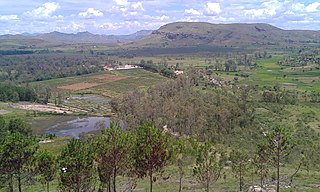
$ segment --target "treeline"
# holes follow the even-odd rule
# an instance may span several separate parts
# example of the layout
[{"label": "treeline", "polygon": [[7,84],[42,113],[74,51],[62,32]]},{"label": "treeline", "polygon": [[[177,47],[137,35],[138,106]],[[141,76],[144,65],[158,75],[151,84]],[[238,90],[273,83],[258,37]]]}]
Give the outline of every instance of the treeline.
[{"label": "treeline", "polygon": [[42,54],[10,55],[0,56],[0,80],[6,80],[22,82],[39,81],[51,79],[56,78],[63,78],[63,77],[80,75],[92,73],[102,70],[102,66],[104,66],[108,56],[100,56],[81,54],[65,54],[51,53],[49,54]]},{"label": "treeline", "polygon": [[33,102],[38,100],[38,97],[34,89],[30,87],[26,86],[20,86],[8,84],[1,84],[0,82],[0,101],[6,102],[9,101],[13,102],[24,101],[29,101]]},{"label": "treeline", "polygon": [[156,73],[158,73],[166,77],[172,78],[177,76],[176,75],[174,71],[173,67],[169,67],[167,61],[165,60],[163,60],[157,64],[153,63],[153,61],[152,60],[144,61],[146,60],[141,60],[139,64],[139,66],[145,69],[146,70]]},{"label": "treeline", "polygon": [[35,51],[27,50],[0,50],[0,55],[16,55],[29,54],[33,54],[34,52]]}]

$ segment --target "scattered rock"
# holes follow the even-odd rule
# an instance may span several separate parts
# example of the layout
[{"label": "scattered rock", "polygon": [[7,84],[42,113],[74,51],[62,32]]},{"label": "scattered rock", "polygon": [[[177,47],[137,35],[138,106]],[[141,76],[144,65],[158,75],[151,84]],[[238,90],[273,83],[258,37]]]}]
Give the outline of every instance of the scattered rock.
[{"label": "scattered rock", "polygon": [[248,190],[248,192],[275,192],[275,190],[274,189],[264,188],[260,186],[256,185],[252,186],[250,186]]}]

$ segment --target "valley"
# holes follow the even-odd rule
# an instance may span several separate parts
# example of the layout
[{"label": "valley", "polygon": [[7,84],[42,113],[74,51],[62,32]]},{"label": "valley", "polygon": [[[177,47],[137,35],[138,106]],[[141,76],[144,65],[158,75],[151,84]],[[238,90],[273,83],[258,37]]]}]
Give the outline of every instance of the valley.
[{"label": "valley", "polygon": [[[45,34],[0,36],[0,127],[0,136],[7,138],[15,134],[14,129],[30,130],[25,137],[34,139],[33,144],[39,151],[46,150],[56,158],[57,164],[50,185],[50,191],[73,191],[61,186],[63,174],[62,166],[74,166],[66,159],[74,158],[89,164],[82,176],[88,176],[88,188],[79,191],[108,191],[99,172],[102,167],[99,150],[109,150],[112,143],[127,154],[121,164],[121,171],[110,180],[118,183],[112,185],[120,191],[147,191],[153,183],[153,191],[178,191],[180,186],[185,191],[233,191],[258,185],[269,191],[276,191],[278,180],[281,191],[319,191],[320,127],[320,31],[285,30],[266,24],[214,24],[198,22],[166,24],[155,31],[142,31],[135,35],[121,36],[106,36],[87,33],[67,34],[56,32]],[[40,173],[34,170],[27,170],[27,164],[20,171],[23,191],[44,191],[47,185],[37,178]],[[155,139],[152,150],[159,150],[155,155],[159,155],[149,163],[158,162],[159,168],[142,173],[138,164],[148,151],[140,151],[149,141],[143,137]],[[10,183],[5,171],[0,172],[0,191],[7,191]],[[210,178],[203,177],[201,167],[205,161],[211,161]],[[108,134],[116,134],[121,140],[111,140]],[[0,146],[9,146],[9,141],[0,139]],[[73,151],[87,155],[67,157]],[[13,181],[14,191],[18,190],[18,182]],[[17,172],[6,171],[13,175],[18,176]],[[79,146],[71,150],[72,143]],[[210,179],[210,186],[203,183]],[[274,150],[282,150],[277,155]],[[38,165],[28,164],[32,168]],[[1,148],[5,153],[7,148]],[[126,65],[133,67],[126,69]],[[277,176],[277,169],[281,170]]]}]

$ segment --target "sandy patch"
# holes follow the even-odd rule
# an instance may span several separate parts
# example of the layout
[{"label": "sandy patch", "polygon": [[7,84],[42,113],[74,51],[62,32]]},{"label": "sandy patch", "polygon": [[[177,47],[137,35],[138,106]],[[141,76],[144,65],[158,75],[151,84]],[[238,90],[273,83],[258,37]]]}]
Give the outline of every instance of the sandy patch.
[{"label": "sandy patch", "polygon": [[39,111],[44,112],[48,112],[61,113],[65,113],[70,114],[73,112],[69,110],[69,109],[61,107],[52,106],[50,105],[34,104],[17,104],[19,105],[15,105],[12,107],[27,110]]},{"label": "sandy patch", "polygon": [[96,83],[85,83],[81,82],[83,83],[78,83],[64,86],[57,87],[60,89],[71,90],[78,90],[90,88],[96,86],[100,84]]}]

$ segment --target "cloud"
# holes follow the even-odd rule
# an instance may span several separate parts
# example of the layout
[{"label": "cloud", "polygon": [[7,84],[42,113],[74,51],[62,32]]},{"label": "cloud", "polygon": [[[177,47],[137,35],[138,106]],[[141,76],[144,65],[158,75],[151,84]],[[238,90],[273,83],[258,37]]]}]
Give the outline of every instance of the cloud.
[{"label": "cloud", "polygon": [[253,9],[249,10],[245,10],[244,13],[245,16],[251,16],[253,18],[264,18],[269,16],[273,16],[277,14],[276,10],[272,9]]},{"label": "cloud", "polygon": [[144,15],[143,17],[147,19],[159,21],[169,20],[171,18],[169,16],[165,15],[160,16],[156,16]]},{"label": "cloud", "polygon": [[28,11],[24,13],[25,15],[34,18],[48,18],[55,17],[53,18],[61,17],[63,16],[52,16],[54,12],[60,8],[60,7],[59,3],[53,2],[46,2],[48,3],[44,3],[42,6],[35,9],[31,11]]},{"label": "cloud", "polygon": [[15,20],[19,20],[18,16],[16,15],[0,15],[0,21],[8,21]]},{"label": "cloud", "polygon": [[307,12],[315,12],[319,11],[318,8],[320,8],[320,2],[315,2],[313,3],[308,5],[305,9]]},{"label": "cloud", "polygon": [[291,10],[294,12],[301,12],[305,10],[305,5],[301,3],[295,3],[291,5]]},{"label": "cloud", "polygon": [[145,9],[143,7],[141,2],[135,2],[137,3],[132,3],[131,7],[135,10],[141,11],[145,11]]},{"label": "cloud", "polygon": [[80,12],[78,15],[82,17],[88,18],[97,17],[102,17],[104,15],[100,10],[96,10],[93,8],[88,8],[87,11],[83,12]]},{"label": "cloud", "polygon": [[121,5],[124,6],[128,4],[128,1],[126,0],[113,0],[117,5]]},{"label": "cloud", "polygon": [[186,14],[184,15],[193,16],[191,15],[198,16],[203,14],[197,10],[196,10],[192,8],[190,9],[185,9],[184,13]]},{"label": "cloud", "polygon": [[220,3],[208,3],[206,4],[205,13],[207,15],[217,15],[221,13],[221,10]]},{"label": "cloud", "polygon": [[[191,1],[179,0],[95,0],[91,1],[67,0],[37,0],[28,2],[24,0],[7,0],[6,3],[0,3],[2,6],[2,11],[0,15],[0,34],[10,31],[10,33],[23,32],[27,31],[32,33],[45,32],[49,32],[53,30],[60,30],[64,32],[74,32],[86,30],[95,33],[101,33],[105,34],[111,31],[118,34],[122,34],[134,32],[143,29],[153,29],[167,23],[179,21],[196,21],[218,23],[250,23],[255,22],[268,23],[281,28],[290,29],[294,29],[307,28],[316,30],[320,30],[320,0],[255,0],[195,0]],[[88,20],[90,17],[95,19]]]},{"label": "cloud", "polygon": [[99,28],[109,30],[116,30],[121,28],[120,24],[118,23],[104,22],[106,23],[101,24],[99,27]]},{"label": "cloud", "polygon": [[145,10],[142,3],[140,1],[134,2],[129,2],[126,0],[113,0],[115,3],[116,4],[112,6],[112,10],[117,12],[121,12],[124,13],[125,17],[127,15],[137,15],[139,11],[140,12],[144,12]]},{"label": "cloud", "polygon": [[252,19],[264,19],[273,17],[282,12],[283,13],[286,11],[288,11],[286,7],[286,5],[289,1],[280,2],[277,0],[271,0],[264,2],[257,8],[250,9],[244,10],[244,15],[247,16],[248,16]]}]

